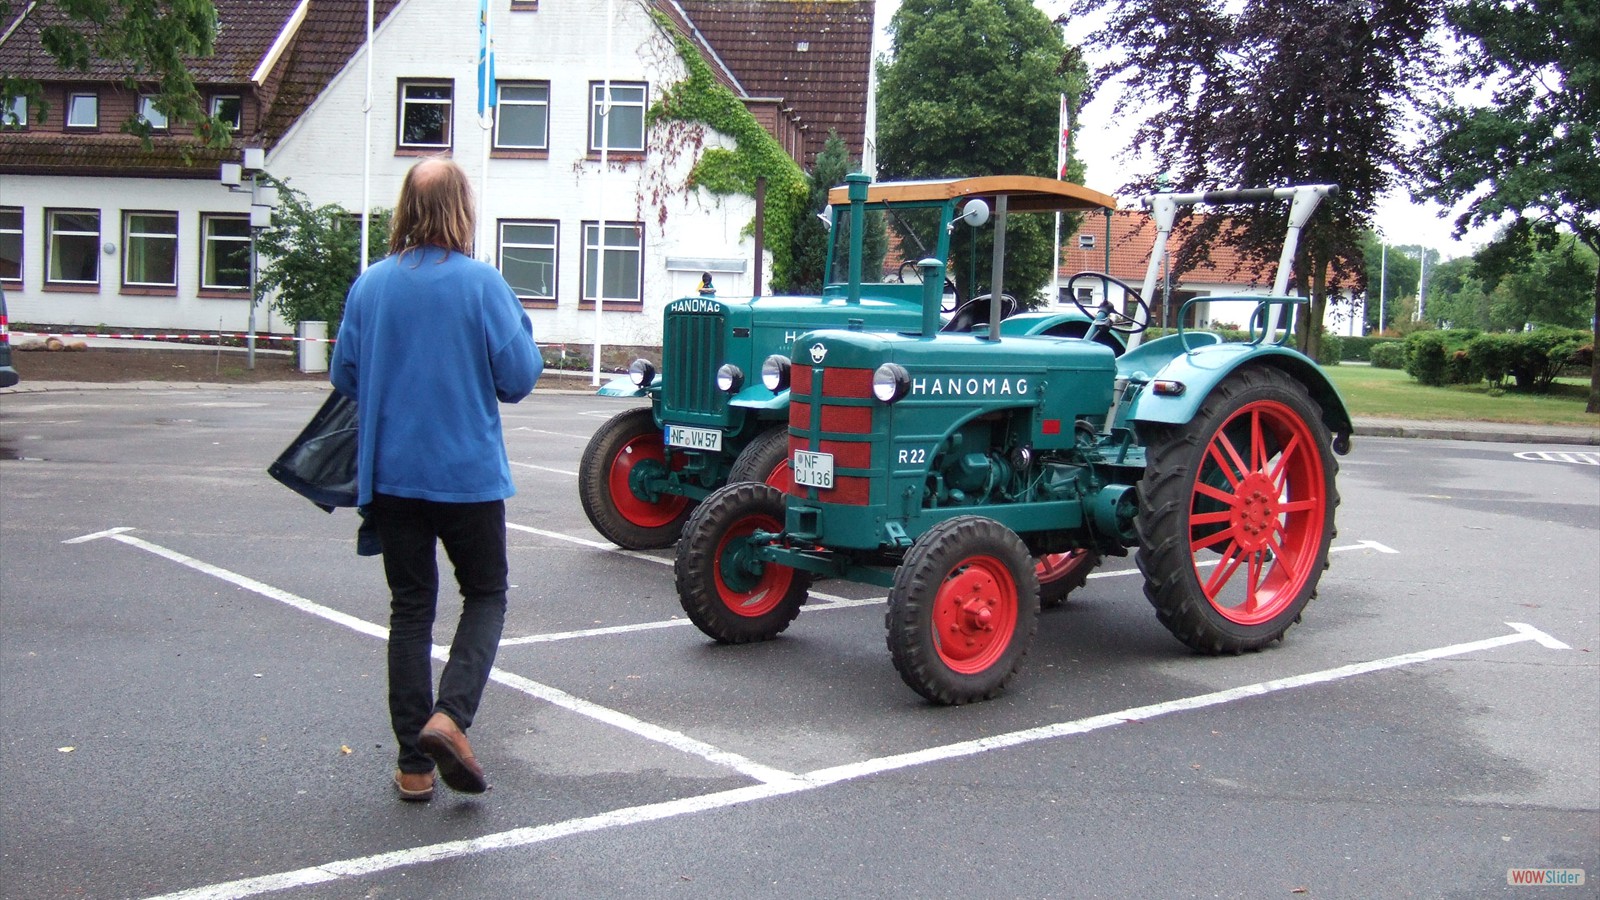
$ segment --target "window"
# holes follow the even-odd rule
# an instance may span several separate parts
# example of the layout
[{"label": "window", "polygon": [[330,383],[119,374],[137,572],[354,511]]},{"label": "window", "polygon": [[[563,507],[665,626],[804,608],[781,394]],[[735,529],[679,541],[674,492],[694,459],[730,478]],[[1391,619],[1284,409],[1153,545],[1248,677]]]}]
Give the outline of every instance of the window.
[{"label": "window", "polygon": [[642,84],[611,83],[609,113],[605,109],[605,83],[591,83],[591,115],[590,150],[597,153],[604,145],[610,152],[644,152],[644,116],[646,105],[646,86]]},{"label": "window", "polygon": [[47,284],[97,285],[99,281],[100,213],[96,210],[47,210]]},{"label": "window", "polygon": [[398,143],[401,148],[434,149],[450,148],[451,142],[453,85],[449,83],[416,83],[400,82],[400,110]]},{"label": "window", "polygon": [[494,145],[496,149],[548,150],[549,94],[549,83],[502,83],[498,84]]},{"label": "window", "polygon": [[178,218],[176,212],[125,212],[124,217],[123,256],[123,284],[130,287],[176,287],[177,257],[177,228]]},{"label": "window", "polygon": [[499,226],[499,269],[519,299],[554,301],[556,296],[556,263],[558,255],[558,225],[552,222],[516,221],[500,221]]},{"label": "window", "polygon": [[98,124],[98,96],[94,93],[74,93],[69,96],[65,123],[67,128],[95,128]]},{"label": "window", "polygon": [[598,292],[597,286],[600,264],[600,252],[604,252],[604,283],[603,300],[608,301],[624,301],[637,304],[642,302],[641,227],[639,223],[606,223],[603,248],[598,223],[584,223],[583,287],[582,302],[591,305]]},{"label": "window", "polygon": [[239,95],[216,95],[210,99],[209,114],[225,122],[235,131],[239,130],[242,126],[242,101]]},{"label": "window", "polygon": [[22,220],[22,208],[0,208],[0,281],[19,282],[22,277],[23,241]]},{"label": "window", "polygon": [[1078,234],[1078,247],[1081,249],[1094,249],[1096,242],[1095,236],[1091,234]]},{"label": "window", "polygon": [[202,289],[247,290],[250,285],[250,228],[248,216],[211,214],[201,214],[201,285]]},{"label": "window", "polygon": [[155,108],[155,97],[148,95],[140,95],[138,106],[138,114],[140,118],[149,124],[152,130],[163,131],[168,128],[168,119],[166,114]]},{"label": "window", "polygon": [[0,112],[0,128],[11,130],[21,130],[26,128],[28,115],[27,102],[26,96],[19,96],[14,98],[10,105]]}]

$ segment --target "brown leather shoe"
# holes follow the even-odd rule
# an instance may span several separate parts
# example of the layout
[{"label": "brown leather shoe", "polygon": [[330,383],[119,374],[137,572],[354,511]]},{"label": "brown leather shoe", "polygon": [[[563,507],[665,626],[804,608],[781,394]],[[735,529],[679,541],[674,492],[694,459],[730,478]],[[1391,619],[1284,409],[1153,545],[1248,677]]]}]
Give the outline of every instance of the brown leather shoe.
[{"label": "brown leather shoe", "polygon": [[393,779],[395,787],[402,800],[413,802],[427,802],[433,798],[435,777],[433,772],[421,773],[409,773],[397,770]]},{"label": "brown leather shoe", "polygon": [[488,787],[484,772],[475,759],[465,735],[449,716],[441,712],[433,714],[421,731],[418,741],[420,750],[432,759],[437,766],[440,778],[452,789],[464,793],[484,793]]}]

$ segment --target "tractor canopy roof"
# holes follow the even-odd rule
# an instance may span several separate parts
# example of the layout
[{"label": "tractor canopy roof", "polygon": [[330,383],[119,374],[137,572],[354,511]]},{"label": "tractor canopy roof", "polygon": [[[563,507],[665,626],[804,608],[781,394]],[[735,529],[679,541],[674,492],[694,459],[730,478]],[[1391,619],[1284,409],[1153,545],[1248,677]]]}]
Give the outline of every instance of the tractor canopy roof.
[{"label": "tractor canopy roof", "polygon": [[[1006,195],[1010,212],[1050,212],[1116,208],[1115,197],[1075,184],[1043,177],[1023,175],[994,175],[932,180],[873,183],[869,185],[866,202],[870,204],[935,203],[961,198],[978,197],[991,200],[998,195]],[[842,185],[831,188],[828,198],[830,205],[848,205],[848,187]]]}]

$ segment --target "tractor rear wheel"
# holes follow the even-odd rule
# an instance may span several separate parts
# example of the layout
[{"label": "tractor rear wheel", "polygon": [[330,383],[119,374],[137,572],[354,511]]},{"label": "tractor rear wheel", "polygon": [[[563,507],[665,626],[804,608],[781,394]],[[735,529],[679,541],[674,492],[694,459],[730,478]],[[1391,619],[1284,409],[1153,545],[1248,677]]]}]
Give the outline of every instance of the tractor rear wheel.
[{"label": "tractor rear wheel", "polygon": [[1141,439],[1147,444],[1147,470],[1138,487],[1140,504],[1136,523],[1141,545],[1135,559],[1145,578],[1145,592],[1163,624],[1183,643],[1205,653],[1233,653],[1261,648],[1281,638],[1315,594],[1335,532],[1334,515],[1339,499],[1335,484],[1337,465],[1320,409],[1301,383],[1276,368],[1256,366],[1237,370],[1211,391],[1190,423],[1141,427]]},{"label": "tractor rear wheel", "polygon": [[1083,547],[1067,553],[1049,554],[1035,558],[1036,576],[1039,583],[1040,609],[1050,609],[1063,605],[1071,592],[1085,585],[1090,572],[1100,564],[1101,556],[1094,551]]},{"label": "tractor rear wheel", "polygon": [[928,700],[942,704],[960,704],[992,698],[1000,693],[1020,668],[1037,627],[1038,595],[1035,565],[1022,541],[1011,530],[989,518],[962,516],[940,522],[916,540],[897,569],[886,615],[887,641],[895,666],[905,683]]},{"label": "tractor rear wheel", "polygon": [[739,453],[731,467],[727,483],[752,481],[770,484],[786,494],[793,485],[793,472],[789,454],[789,438],[787,425],[780,425],[761,434]]},{"label": "tractor rear wheel", "polygon": [[612,418],[593,434],[581,458],[579,476],[580,501],[587,518],[600,534],[623,548],[639,550],[669,547],[678,539],[694,503],[681,495],[662,494],[653,499],[639,495],[634,486],[638,479],[666,474],[667,467],[662,430],[656,426],[651,408],[634,408]]},{"label": "tractor rear wheel", "polygon": [[680,603],[691,621],[709,636],[722,643],[744,643],[769,640],[788,628],[805,602],[811,578],[809,573],[755,559],[750,538],[758,530],[774,534],[784,530],[784,495],[772,486],[753,481],[726,485],[701,502],[690,517],[677,548],[675,574]]}]

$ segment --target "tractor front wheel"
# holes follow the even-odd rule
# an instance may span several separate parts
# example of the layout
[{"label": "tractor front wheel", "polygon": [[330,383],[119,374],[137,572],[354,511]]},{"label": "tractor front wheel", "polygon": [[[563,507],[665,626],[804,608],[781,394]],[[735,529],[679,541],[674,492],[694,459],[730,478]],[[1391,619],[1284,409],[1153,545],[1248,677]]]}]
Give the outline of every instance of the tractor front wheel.
[{"label": "tractor front wheel", "polygon": [[682,495],[662,494],[653,498],[642,496],[635,488],[641,479],[663,475],[668,471],[663,436],[649,408],[634,408],[612,418],[593,434],[581,458],[579,476],[580,505],[597,532],[621,547],[637,550],[667,547],[677,540],[694,504]]},{"label": "tractor front wheel", "polygon": [[728,484],[702,501],[689,518],[677,547],[675,566],[676,583],[681,605],[692,622],[709,636],[722,643],[744,643],[769,640],[788,628],[805,602],[811,579],[809,573],[756,559],[751,539],[756,531],[778,534],[784,527],[784,495],[770,485],[754,482]]},{"label": "tractor front wheel", "polygon": [[1094,551],[1084,547],[1067,553],[1047,554],[1036,558],[1036,576],[1039,584],[1040,604],[1042,610],[1058,607],[1065,603],[1070,593],[1086,584],[1090,572],[1100,564],[1101,556]]},{"label": "tractor front wheel", "polygon": [[731,467],[728,482],[733,483],[744,481],[762,482],[787,493],[793,484],[793,472],[789,454],[789,438],[787,426],[780,425],[761,434],[739,453]]},{"label": "tractor front wheel", "polygon": [[1234,372],[1210,392],[1191,421],[1176,425],[1144,426],[1140,433],[1147,446],[1147,470],[1138,488],[1140,505],[1136,523],[1141,545],[1135,559],[1145,578],[1145,592],[1163,624],[1182,642],[1200,652],[1229,653],[1259,649],[1282,637],[1316,593],[1335,531],[1337,465],[1320,409],[1300,382],[1276,368],[1253,366]]},{"label": "tractor front wheel", "polygon": [[887,642],[896,668],[907,685],[927,699],[939,704],[960,704],[992,698],[1000,693],[1020,668],[1037,627],[1038,593],[1035,565],[1022,541],[1011,530],[989,518],[962,516],[940,522],[915,541],[897,570],[888,599]]}]

